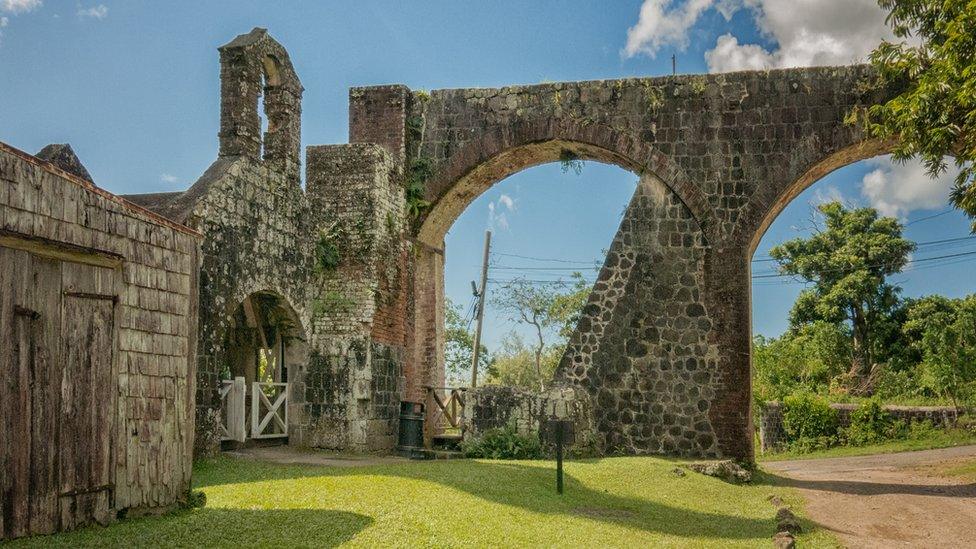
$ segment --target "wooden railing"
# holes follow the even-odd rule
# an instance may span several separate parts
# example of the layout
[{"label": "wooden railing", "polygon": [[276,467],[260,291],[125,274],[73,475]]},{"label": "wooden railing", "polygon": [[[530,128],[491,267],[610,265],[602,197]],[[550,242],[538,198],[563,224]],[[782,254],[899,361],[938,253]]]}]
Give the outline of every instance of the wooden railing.
[{"label": "wooden railing", "polygon": [[288,437],[288,409],[289,383],[269,383],[253,382],[251,394],[251,438],[255,439]]},{"label": "wooden railing", "polygon": [[[430,408],[432,412],[430,420],[434,428],[453,429],[461,429],[464,409],[464,394],[467,388],[431,387],[426,387],[428,400],[433,402],[434,406]],[[446,398],[441,395],[447,393]]]}]

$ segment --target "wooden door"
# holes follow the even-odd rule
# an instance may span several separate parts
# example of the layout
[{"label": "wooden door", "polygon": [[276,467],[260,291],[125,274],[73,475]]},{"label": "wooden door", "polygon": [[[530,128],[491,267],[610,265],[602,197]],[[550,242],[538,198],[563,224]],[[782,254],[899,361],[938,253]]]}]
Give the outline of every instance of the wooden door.
[{"label": "wooden door", "polygon": [[114,367],[116,269],[63,261],[0,246],[0,342],[11,342],[0,349],[0,455],[0,539],[49,533],[104,518],[111,506],[111,475],[114,463],[112,455],[118,375]]},{"label": "wooden door", "polygon": [[61,392],[58,468],[61,526],[66,529],[89,523],[93,520],[103,522],[111,507],[113,458],[112,454],[117,387],[114,354],[115,329],[114,312],[116,300],[115,271],[105,268],[64,262],[61,288],[63,297],[61,322],[63,367],[59,371]]}]

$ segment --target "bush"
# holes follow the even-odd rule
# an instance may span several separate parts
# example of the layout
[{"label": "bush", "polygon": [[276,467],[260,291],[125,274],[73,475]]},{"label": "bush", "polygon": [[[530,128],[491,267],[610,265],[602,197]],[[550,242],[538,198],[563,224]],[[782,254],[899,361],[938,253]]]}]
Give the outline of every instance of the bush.
[{"label": "bush", "polygon": [[788,440],[792,443],[798,443],[802,445],[831,445],[835,443],[838,432],[839,419],[837,411],[831,408],[825,399],[806,393],[797,393],[783,399],[783,427]]},{"label": "bush", "polygon": [[905,427],[903,422],[895,422],[890,414],[883,409],[877,400],[868,400],[852,412],[850,426],[844,430],[843,435],[849,445],[864,445],[876,443],[899,436]]},{"label": "bush", "polygon": [[480,438],[462,442],[462,450],[467,457],[494,459],[539,459],[543,457],[542,447],[538,436],[528,436],[520,434],[514,424],[510,423],[504,427],[486,430]]}]

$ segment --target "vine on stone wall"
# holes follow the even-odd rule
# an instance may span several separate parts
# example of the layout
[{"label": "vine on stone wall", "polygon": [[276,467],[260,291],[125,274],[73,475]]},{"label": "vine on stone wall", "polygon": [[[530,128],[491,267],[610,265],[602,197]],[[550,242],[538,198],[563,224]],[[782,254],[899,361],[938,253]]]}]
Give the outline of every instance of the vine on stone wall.
[{"label": "vine on stone wall", "polygon": [[337,269],[342,259],[342,246],[348,239],[345,234],[341,229],[338,220],[328,227],[322,229],[319,234],[315,246],[315,266],[317,271],[321,273],[326,273],[331,272]]},{"label": "vine on stone wall", "polygon": [[426,123],[426,116],[427,106],[430,100],[430,94],[422,90],[417,92],[414,96],[419,105],[419,114],[415,114],[407,118],[406,125],[409,141],[416,144],[416,149],[407,169],[405,184],[406,214],[413,219],[418,219],[430,206],[430,202],[426,200],[426,188],[427,182],[433,174],[433,164],[431,159],[422,155],[422,148]]}]

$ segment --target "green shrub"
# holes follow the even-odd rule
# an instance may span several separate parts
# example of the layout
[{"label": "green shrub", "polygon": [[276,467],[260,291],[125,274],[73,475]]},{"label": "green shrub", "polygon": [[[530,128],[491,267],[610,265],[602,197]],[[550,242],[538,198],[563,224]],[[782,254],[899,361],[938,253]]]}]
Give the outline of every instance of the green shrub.
[{"label": "green shrub", "polygon": [[486,430],[481,437],[462,443],[462,450],[467,457],[494,459],[539,459],[543,457],[542,447],[538,436],[528,436],[520,434],[514,424],[510,423],[504,427]]},{"label": "green shrub", "polygon": [[792,443],[811,444],[832,444],[836,442],[839,422],[838,412],[830,407],[828,402],[824,399],[808,393],[798,393],[783,398],[783,426],[788,441]]},{"label": "green shrub", "polygon": [[877,443],[892,438],[896,438],[904,428],[904,422],[895,422],[890,414],[883,409],[877,400],[870,400],[865,402],[852,412],[850,426],[845,429],[843,434],[847,443],[853,445],[864,445]]},{"label": "green shrub", "polygon": [[931,420],[927,419],[923,421],[912,422],[907,426],[905,436],[912,440],[922,440],[932,438],[936,433],[940,431],[933,423]]}]

